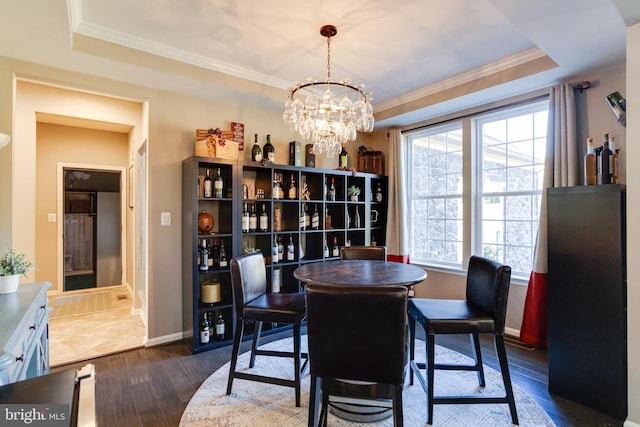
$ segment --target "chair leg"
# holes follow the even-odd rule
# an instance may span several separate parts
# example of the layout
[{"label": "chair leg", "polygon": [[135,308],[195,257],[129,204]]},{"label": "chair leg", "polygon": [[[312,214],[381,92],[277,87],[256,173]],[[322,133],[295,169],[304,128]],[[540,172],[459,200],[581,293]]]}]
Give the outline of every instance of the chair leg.
[{"label": "chair leg", "polygon": [[255,363],[256,351],[259,346],[259,342],[261,333],[262,325],[262,321],[256,321],[255,323],[253,335],[251,354],[250,359],[249,368],[253,368]]},{"label": "chair leg", "polygon": [[410,315],[408,316],[409,338],[409,351],[410,355],[409,360],[409,384],[413,386],[414,380],[414,373],[412,363],[414,359],[415,353],[415,331],[416,323],[414,317]]},{"label": "chair leg", "polygon": [[320,396],[320,383],[316,375],[311,375],[309,406],[308,423],[308,427],[317,427],[318,425],[319,400]]},{"label": "chair leg", "polygon": [[475,368],[478,368],[477,373],[479,385],[482,387],[486,386],[485,378],[484,374],[482,357],[481,352],[479,337],[477,333],[470,334],[471,342],[472,346],[473,358],[475,362]]},{"label": "chair leg", "polygon": [[244,329],[244,320],[238,319],[236,323],[236,328],[232,352],[232,356],[230,366],[228,382],[226,394],[231,395],[232,385],[236,368],[237,360]]},{"label": "chair leg", "polygon": [[294,366],[295,374],[294,378],[295,382],[295,401],[296,407],[300,407],[301,403],[301,336],[301,326],[299,323],[293,325],[294,359]]},{"label": "chair leg", "polygon": [[498,356],[504,384],[504,386],[513,424],[518,425],[519,423],[515,404],[515,400],[511,382],[504,341],[504,335],[494,335],[496,352]]},{"label": "chair leg", "polygon": [[433,421],[434,393],[434,381],[435,359],[435,335],[427,334],[427,350],[426,348],[427,356],[427,424],[431,425]]},{"label": "chair leg", "polygon": [[402,396],[403,384],[396,384],[394,387],[393,410],[394,427],[403,427],[403,403]]},{"label": "chair leg", "polygon": [[319,425],[323,427],[327,427],[328,423],[328,408],[329,396],[323,390],[321,401],[322,401]]}]

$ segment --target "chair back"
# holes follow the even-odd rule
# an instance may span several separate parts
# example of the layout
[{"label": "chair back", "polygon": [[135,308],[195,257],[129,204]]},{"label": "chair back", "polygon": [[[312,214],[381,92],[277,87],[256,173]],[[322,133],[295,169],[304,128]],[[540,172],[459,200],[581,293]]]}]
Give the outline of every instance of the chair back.
[{"label": "chair back", "polygon": [[305,288],[305,293],[307,312],[307,327],[310,373],[325,378],[335,378],[393,384],[403,384],[407,357],[407,288],[400,286],[331,285],[314,283],[308,283]]},{"label": "chair back", "polygon": [[511,268],[496,261],[477,256],[471,256],[467,275],[466,296],[467,301],[478,307],[494,319],[495,325],[495,333],[504,335],[506,318],[507,302],[510,284]]},{"label": "chair back", "polygon": [[267,289],[266,269],[265,268],[263,255],[260,253],[255,253],[237,257],[232,259],[230,264],[231,274],[231,280],[233,291],[233,300],[237,318],[242,320],[243,316],[243,309],[244,305],[252,301],[258,297],[266,293]]},{"label": "chair back", "polygon": [[386,261],[387,257],[387,250],[386,246],[351,246],[349,247],[342,247],[340,253],[342,260],[379,260]]}]

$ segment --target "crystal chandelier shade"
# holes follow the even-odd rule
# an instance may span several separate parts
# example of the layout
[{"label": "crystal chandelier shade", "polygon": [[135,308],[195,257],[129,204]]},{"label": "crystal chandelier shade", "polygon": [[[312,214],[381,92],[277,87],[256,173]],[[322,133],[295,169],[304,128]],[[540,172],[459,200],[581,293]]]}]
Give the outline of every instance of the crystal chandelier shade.
[{"label": "crystal chandelier shade", "polygon": [[374,122],[372,102],[372,93],[363,91],[364,84],[353,85],[347,79],[336,82],[331,80],[330,59],[330,48],[331,38],[337,34],[336,26],[326,25],[320,29],[320,34],[327,39],[327,77],[325,81],[318,81],[312,78],[308,78],[306,83],[294,82],[295,86],[288,89],[288,97],[282,119],[289,125],[291,131],[297,131],[303,139],[312,141],[314,153],[319,154],[326,153],[328,157],[333,157],[340,153],[342,145],[350,141],[355,140],[357,131],[369,132],[373,131]]}]

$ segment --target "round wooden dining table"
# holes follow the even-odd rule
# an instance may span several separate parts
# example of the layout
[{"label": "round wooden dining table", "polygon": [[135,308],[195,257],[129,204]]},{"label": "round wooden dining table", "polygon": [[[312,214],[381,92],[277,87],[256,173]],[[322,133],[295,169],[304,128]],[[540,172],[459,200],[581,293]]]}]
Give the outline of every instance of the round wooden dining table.
[{"label": "round wooden dining table", "polygon": [[425,279],[427,275],[423,269],[413,265],[393,262],[372,260],[337,260],[332,261],[304,264],[295,269],[293,274],[296,279],[306,283],[311,282],[342,285],[378,285],[382,286],[399,285],[407,286],[419,283]]},{"label": "round wooden dining table", "polygon": [[[338,260],[305,264],[295,269],[293,274],[296,279],[306,283],[310,282],[331,285],[363,285],[384,286],[397,285],[408,286],[417,284],[423,281],[427,276],[426,272],[421,268],[412,265],[393,262],[372,260]],[[372,400],[369,396],[388,394],[388,386],[384,384],[368,383],[357,381],[341,380],[341,389],[343,396],[350,396],[345,399],[330,397],[329,407],[334,414],[344,419],[357,422],[375,422],[389,417],[393,414],[390,406],[384,405],[378,400]]]}]

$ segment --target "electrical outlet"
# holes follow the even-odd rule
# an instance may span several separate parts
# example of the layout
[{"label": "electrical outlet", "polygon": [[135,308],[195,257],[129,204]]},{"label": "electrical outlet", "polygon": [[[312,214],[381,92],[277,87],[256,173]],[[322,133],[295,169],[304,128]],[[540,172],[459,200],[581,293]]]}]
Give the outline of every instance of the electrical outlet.
[{"label": "electrical outlet", "polygon": [[48,216],[48,222],[56,222],[56,214],[54,213],[49,213]]},{"label": "electrical outlet", "polygon": [[170,226],[171,224],[171,213],[169,212],[161,212],[161,226]]}]

